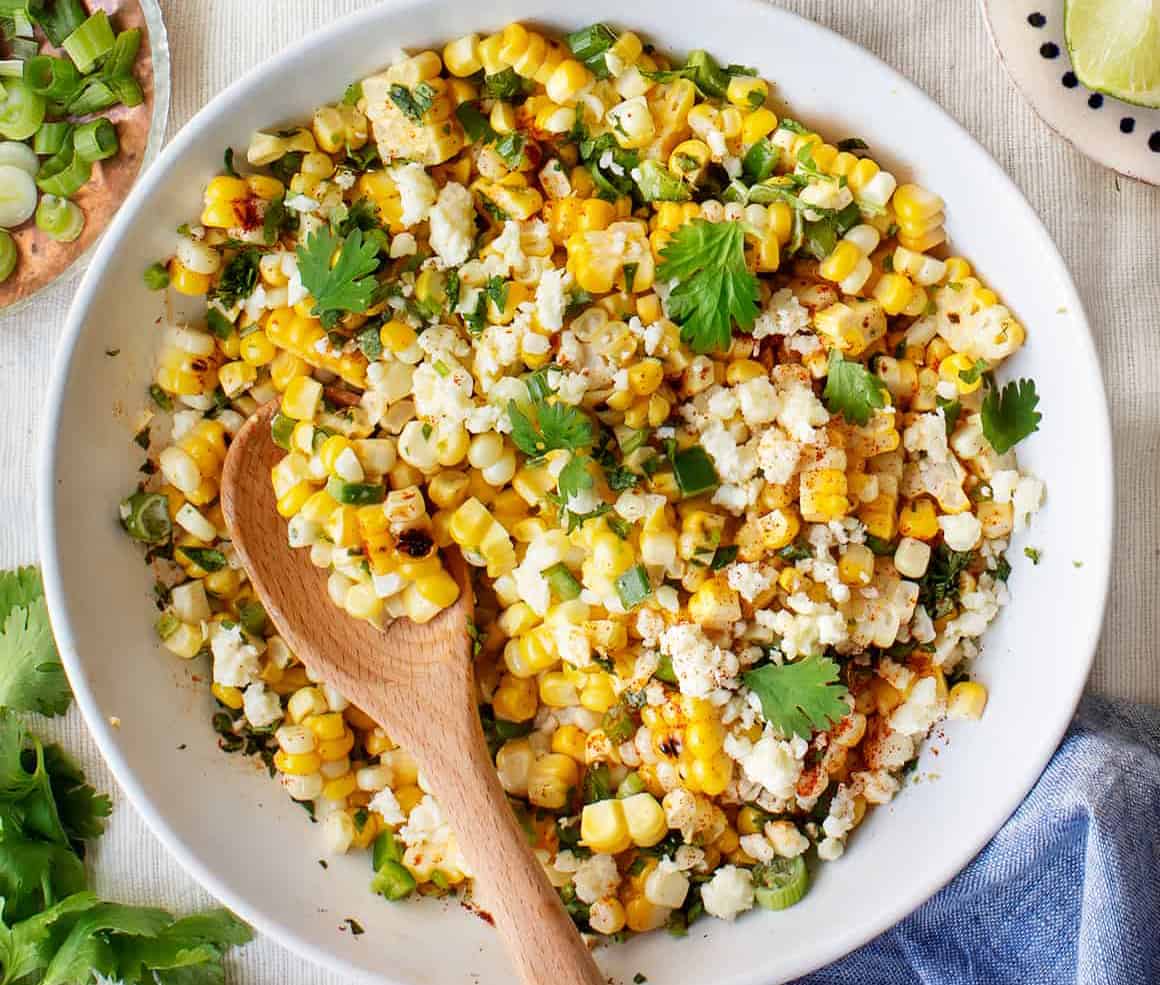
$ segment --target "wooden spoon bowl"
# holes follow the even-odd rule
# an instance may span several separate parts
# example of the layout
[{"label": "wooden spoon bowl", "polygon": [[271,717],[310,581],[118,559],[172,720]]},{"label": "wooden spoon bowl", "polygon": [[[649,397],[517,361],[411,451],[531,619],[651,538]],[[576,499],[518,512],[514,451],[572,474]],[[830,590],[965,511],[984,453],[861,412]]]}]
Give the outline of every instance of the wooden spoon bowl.
[{"label": "wooden spoon bowl", "polygon": [[471,644],[466,626],[474,603],[465,563],[456,555],[447,562],[462,587],[459,600],[426,625],[399,618],[384,631],[348,615],[332,602],[327,591],[327,572],[312,565],[307,551],[289,547],[285,522],[278,515],[269,471],[285,454],[272,440],[270,423],[278,408],[275,400],[260,408],[231,442],[222,478],[221,502],[231,537],[251,581],[282,637],[315,678],[334,687],[379,723],[417,759],[471,866],[477,898],[493,919],[522,981],[531,985],[602,985],[606,982],[535,856],[507,801],[488,753],[478,714]]}]

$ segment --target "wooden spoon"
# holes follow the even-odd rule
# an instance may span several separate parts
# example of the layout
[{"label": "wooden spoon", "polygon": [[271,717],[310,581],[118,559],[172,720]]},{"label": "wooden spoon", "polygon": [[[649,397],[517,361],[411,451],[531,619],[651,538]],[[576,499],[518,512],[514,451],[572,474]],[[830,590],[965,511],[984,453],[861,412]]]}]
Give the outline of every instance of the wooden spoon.
[{"label": "wooden spoon", "polygon": [[528,985],[604,985],[605,980],[541,867],[508,804],[488,752],[478,714],[471,645],[466,624],[472,609],[472,595],[462,559],[447,562],[463,588],[459,601],[424,626],[399,618],[384,632],[343,612],[328,597],[326,572],[312,565],[307,551],[288,547],[286,524],[278,515],[269,471],[285,453],[272,441],[270,423],[277,410],[276,401],[264,405],[244,426],[230,445],[222,478],[221,502],[232,540],[253,585],[282,637],[315,677],[332,686],[377,721],[417,759],[472,868],[476,894],[494,921],[522,981]]}]

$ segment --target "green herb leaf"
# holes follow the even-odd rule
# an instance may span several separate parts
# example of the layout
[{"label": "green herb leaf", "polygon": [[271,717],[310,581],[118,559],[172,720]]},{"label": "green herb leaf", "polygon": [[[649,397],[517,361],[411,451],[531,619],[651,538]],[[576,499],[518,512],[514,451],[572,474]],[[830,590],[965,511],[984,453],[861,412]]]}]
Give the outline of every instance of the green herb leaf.
[{"label": "green herb leaf", "polygon": [[238,251],[229,261],[223,269],[218,282],[211,295],[212,299],[219,301],[223,307],[230,308],[236,303],[247,298],[253,293],[258,281],[260,252],[251,246]]},{"label": "green herb leaf", "polygon": [[827,379],[822,399],[830,413],[841,413],[849,423],[861,426],[867,423],[874,410],[885,407],[887,388],[884,382],[860,363],[845,360],[835,348],[830,354]]},{"label": "green herb leaf", "polygon": [[557,480],[557,487],[560,495],[566,504],[570,499],[591,488],[594,483],[588,467],[591,460],[588,456],[574,453],[560,473]]},{"label": "green herb leaf", "polygon": [[310,234],[304,245],[299,245],[296,250],[302,283],[315,300],[313,313],[320,317],[325,327],[331,328],[345,312],[363,313],[371,305],[377,286],[376,280],[371,276],[378,268],[378,243],[372,239],[364,242],[362,230],[355,228],[342,242],[337,261],[331,268],[331,260],[341,241],[325,226]]},{"label": "green herb leaf", "polygon": [[744,227],[736,222],[711,223],[701,219],[696,219],[679,228],[661,252],[663,260],[657,272],[658,281],[679,281],[667,300],[670,314],[681,325],[681,337],[698,353],[727,349],[731,343],[733,323],[744,332],[751,328],[758,314],[757,279],[746,266],[744,251]]},{"label": "green herb leaf", "polygon": [[390,99],[406,117],[416,123],[421,123],[426,112],[430,109],[435,97],[435,91],[427,82],[419,82],[413,89],[409,89],[405,86],[397,83],[390,86],[388,93]]},{"label": "green herb leaf", "polygon": [[989,367],[987,361],[979,358],[970,368],[962,370],[958,374],[960,379],[967,384],[972,384],[978,382],[983,373],[987,372]]},{"label": "green herb leaf", "polygon": [[813,655],[792,663],[766,665],[744,674],[744,682],[760,699],[765,720],[786,737],[796,734],[808,740],[815,731],[825,730],[838,722],[850,712],[844,699],[849,691],[839,683],[839,665],[829,658]]},{"label": "green herb leaf", "polygon": [[508,412],[512,428],[512,438],[517,447],[526,455],[538,458],[553,450],[560,449],[574,451],[592,444],[593,434],[591,422],[582,411],[558,401],[539,400],[532,403],[531,408],[534,412],[535,422],[521,410],[514,401],[509,401]]},{"label": "green herb leaf", "polygon": [[0,672],[0,706],[20,711],[35,711],[47,715],[62,714],[69,706],[71,695],[53,638],[38,572],[33,567],[0,574]]},{"label": "green herb leaf", "polygon": [[960,587],[960,575],[972,562],[973,552],[958,552],[951,549],[944,544],[939,544],[933,552],[927,570],[919,582],[918,604],[923,606],[932,618],[939,618],[948,611],[959,597]]},{"label": "green herb leaf", "polygon": [[1038,430],[1042,416],[1036,409],[1039,402],[1034,381],[1026,378],[1006,384],[1000,391],[989,390],[984,398],[981,414],[981,423],[984,436],[998,454],[1004,454],[1020,441]]}]

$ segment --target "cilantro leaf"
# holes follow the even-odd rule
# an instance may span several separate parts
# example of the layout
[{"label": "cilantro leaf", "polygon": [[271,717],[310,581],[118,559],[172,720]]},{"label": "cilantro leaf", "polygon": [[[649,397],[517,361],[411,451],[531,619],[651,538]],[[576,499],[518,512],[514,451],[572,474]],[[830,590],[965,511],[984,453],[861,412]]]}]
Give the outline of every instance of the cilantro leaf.
[{"label": "cilantro leaf", "polygon": [[250,928],[226,909],[217,908],[178,920],[152,937],[136,936],[118,943],[118,976],[125,982],[154,982],[151,971],[162,985],[218,985],[225,982],[221,956],[229,947],[243,945],[252,939]]},{"label": "cilantro leaf", "polygon": [[425,82],[419,82],[413,89],[409,89],[405,86],[397,83],[390,86],[388,93],[390,99],[407,118],[416,123],[421,123],[425,114],[432,107],[436,94],[432,86]]},{"label": "cilantro leaf", "polygon": [[99,837],[105,830],[104,820],[111,813],[112,805],[107,795],[97,793],[93,787],[87,784],[84,773],[58,745],[44,746],[44,765],[61,827],[71,843],[76,847],[85,841]]},{"label": "cilantro leaf", "polygon": [[299,244],[296,251],[302,282],[315,301],[313,313],[321,318],[324,327],[333,327],[343,312],[364,312],[371,304],[378,282],[371,276],[378,268],[378,244],[374,239],[364,240],[362,230],[356,227],[341,241],[341,250],[332,268],[331,261],[340,242],[328,227],[322,227],[308,237],[304,246]]},{"label": "cilantro leaf", "polygon": [[961,370],[958,375],[961,380],[967,384],[972,384],[978,381],[982,375],[988,370],[988,363],[982,359],[977,359],[970,368]]},{"label": "cilantro leaf", "polygon": [[0,634],[0,706],[20,711],[36,711],[49,716],[63,714],[70,704],[71,694],[53,638],[45,600],[40,596],[26,606],[9,607]]},{"label": "cilantro leaf", "polygon": [[566,504],[570,499],[593,486],[593,479],[589,471],[588,466],[591,460],[587,455],[573,454],[559,475],[557,481],[557,487]]},{"label": "cilantro leaf", "polygon": [[983,434],[996,452],[1002,455],[1021,440],[1038,430],[1042,415],[1036,410],[1039,400],[1034,381],[1029,379],[1021,379],[1007,384],[999,391],[989,390],[984,398],[981,414],[981,421]]},{"label": "cilantro leaf", "polygon": [[944,615],[952,608],[960,593],[960,575],[970,564],[974,555],[969,551],[963,552],[955,551],[943,544],[939,544],[933,552],[927,570],[919,581],[918,604],[924,607],[930,616],[937,619]]},{"label": "cilantro leaf", "polygon": [[81,892],[69,896],[47,909],[16,924],[10,929],[0,922],[0,964],[4,972],[4,982],[20,982],[26,977],[47,967],[53,955],[52,936],[53,926],[66,917],[92,908],[98,901],[95,893]]},{"label": "cilantro leaf", "polygon": [[212,293],[212,299],[219,301],[222,306],[228,308],[247,298],[253,293],[258,281],[260,254],[256,248],[247,247],[238,251],[229,261],[223,269],[218,282]]},{"label": "cilantro leaf", "polygon": [[850,712],[844,700],[849,691],[838,682],[839,666],[829,658],[812,655],[795,662],[781,665],[769,664],[744,674],[744,682],[760,699],[764,718],[787,738],[794,733],[808,740],[814,732],[831,727]]},{"label": "cilantro leaf", "polygon": [[39,569],[34,566],[26,566],[13,570],[0,572],[0,625],[4,622],[14,607],[25,607],[43,596],[43,587]]},{"label": "cilantro leaf", "polygon": [[509,401],[508,413],[512,428],[512,438],[517,447],[529,457],[540,457],[553,450],[561,449],[574,451],[592,444],[593,434],[591,422],[585,414],[577,409],[561,402],[550,403],[546,399],[532,403],[536,418],[535,424],[513,401]]},{"label": "cilantro leaf", "polygon": [[858,362],[845,360],[835,348],[830,354],[827,379],[822,399],[830,413],[841,413],[849,423],[861,426],[866,424],[874,410],[884,407],[886,402],[885,396],[887,389],[884,382]]},{"label": "cilantro leaf", "polygon": [[744,250],[744,226],[735,222],[711,223],[700,218],[679,228],[661,252],[663,260],[657,273],[658,281],[679,281],[668,298],[669,313],[681,325],[681,337],[698,353],[727,349],[731,342],[733,322],[743,331],[749,331],[758,315],[757,279],[746,266]]},{"label": "cilantro leaf", "polygon": [[99,903],[81,916],[75,923],[51,961],[40,985],[71,985],[89,980],[93,972],[110,975],[116,972],[116,955],[114,939],[110,939],[110,934],[150,937],[154,936],[171,922],[172,918],[164,910],[111,903]]}]

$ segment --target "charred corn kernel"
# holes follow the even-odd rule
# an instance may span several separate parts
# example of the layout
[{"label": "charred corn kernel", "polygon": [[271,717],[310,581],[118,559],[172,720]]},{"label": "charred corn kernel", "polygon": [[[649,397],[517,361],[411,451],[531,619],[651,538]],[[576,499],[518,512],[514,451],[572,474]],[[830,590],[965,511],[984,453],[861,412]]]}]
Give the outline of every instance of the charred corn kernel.
[{"label": "charred corn kernel", "polygon": [[576,760],[561,753],[549,753],[537,758],[530,768],[528,778],[528,799],[535,806],[556,810],[565,806],[568,802],[571,791],[575,789],[579,781],[579,769]]},{"label": "charred corn kernel", "polygon": [[961,681],[953,686],[950,690],[947,697],[947,717],[954,719],[964,719],[977,720],[981,717],[985,708],[988,696],[986,688],[980,683],[973,681]]},{"label": "charred corn kernel", "polygon": [[505,673],[493,697],[492,706],[497,717],[508,721],[517,722],[526,721],[534,717],[538,706],[535,681],[531,678],[523,678]]},{"label": "charred corn kernel", "polygon": [[848,544],[840,557],[838,566],[840,579],[844,584],[861,586],[868,585],[873,577],[874,569],[874,553],[863,544]]},{"label": "charred corn kernel", "polygon": [[567,756],[579,763],[585,762],[586,754],[586,734],[577,726],[569,724],[560,727],[552,734],[551,743],[552,752]]},{"label": "charred corn kernel", "polygon": [[211,275],[196,273],[185,267],[176,257],[170,261],[169,268],[170,286],[180,293],[192,296],[204,295],[209,289],[211,284]]},{"label": "charred corn kernel", "polygon": [[313,752],[300,754],[288,754],[279,749],[275,754],[274,760],[275,766],[282,773],[297,776],[305,776],[315,774],[321,769],[322,761],[319,755]]},{"label": "charred corn kernel", "polygon": [[289,382],[283,395],[281,403],[282,412],[287,416],[299,420],[312,420],[318,408],[322,394],[322,384],[310,377],[296,377]]},{"label": "charred corn kernel", "polygon": [[624,812],[623,801],[614,799],[608,799],[584,806],[581,816],[581,839],[584,845],[594,852],[615,855],[628,849],[633,843]]},{"label": "charred corn kernel", "polygon": [[929,498],[923,497],[905,504],[900,514],[898,522],[898,531],[905,537],[910,537],[920,540],[931,540],[938,534],[939,528],[935,506]]},{"label": "charred corn kernel", "polygon": [[574,59],[566,59],[555,68],[545,84],[546,95],[554,102],[563,105],[574,103],[580,94],[593,80],[592,73],[581,63]]},{"label": "charred corn kernel", "polygon": [[637,847],[648,848],[660,842],[669,831],[664,810],[661,805],[651,793],[642,792],[625,798],[621,801],[623,814],[630,838]]},{"label": "charred corn kernel", "polygon": [[694,757],[699,759],[710,758],[723,748],[725,737],[725,730],[718,719],[707,719],[693,722],[685,730],[685,746]]},{"label": "charred corn kernel", "polygon": [[243,706],[243,696],[241,691],[238,687],[226,686],[216,683],[214,683],[211,689],[214,696],[219,702],[228,708],[235,710],[240,710]]},{"label": "charred corn kernel", "polygon": [[462,78],[473,75],[481,70],[483,66],[479,54],[479,37],[475,34],[469,34],[447,44],[443,51],[443,62],[449,73],[455,77]]},{"label": "charred corn kernel", "polygon": [[826,522],[843,517],[849,512],[851,504],[847,498],[847,481],[845,473],[838,469],[819,469],[805,472],[801,475],[800,509],[802,518],[808,522]]},{"label": "charred corn kernel", "polygon": [[981,372],[975,367],[975,360],[964,353],[955,353],[941,360],[938,365],[938,373],[941,378],[954,384],[958,393],[963,395],[975,392],[981,387],[983,381]]}]

